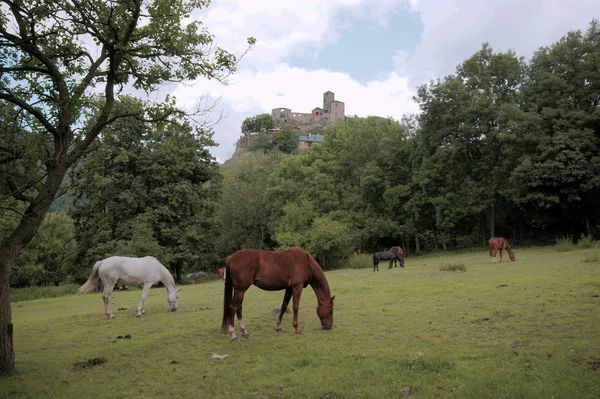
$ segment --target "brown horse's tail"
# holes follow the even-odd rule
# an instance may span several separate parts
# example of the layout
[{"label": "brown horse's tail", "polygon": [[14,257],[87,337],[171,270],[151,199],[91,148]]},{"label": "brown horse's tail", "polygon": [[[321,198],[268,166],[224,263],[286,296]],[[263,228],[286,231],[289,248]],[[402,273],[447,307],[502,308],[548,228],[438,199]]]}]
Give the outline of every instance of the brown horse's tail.
[{"label": "brown horse's tail", "polygon": [[229,256],[226,260],[225,277],[224,297],[223,306],[223,317],[221,331],[225,333],[227,331],[229,323],[230,306],[233,293],[233,287],[232,283],[230,270],[229,265]]},{"label": "brown horse's tail", "polygon": [[92,271],[92,274],[90,275],[88,279],[78,290],[78,295],[80,295],[84,294],[89,291],[90,288],[94,286],[97,282],[99,278],[99,274],[98,270],[102,262],[103,261],[99,261],[94,264]]}]

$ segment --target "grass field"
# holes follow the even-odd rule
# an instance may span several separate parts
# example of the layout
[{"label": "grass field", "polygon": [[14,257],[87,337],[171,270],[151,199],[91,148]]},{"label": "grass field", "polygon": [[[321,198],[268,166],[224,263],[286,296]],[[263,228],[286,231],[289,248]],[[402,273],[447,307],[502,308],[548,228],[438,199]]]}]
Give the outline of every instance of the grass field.
[{"label": "grass field", "polygon": [[[182,287],[178,312],[169,312],[165,289],[152,289],[146,303],[147,315],[138,319],[134,314],[141,291],[115,292],[111,300],[117,319],[107,320],[99,293],[13,303],[13,319],[15,326],[16,370],[13,376],[0,378],[0,398],[350,398],[600,398],[600,250],[594,248],[564,252],[550,248],[516,249],[517,262],[492,265],[487,252],[407,258],[405,269],[388,270],[384,262],[375,274],[367,263],[364,268],[326,272],[332,292],[336,297],[334,328],[323,332],[315,312],[316,298],[309,286],[303,293],[300,306],[300,324],[305,333],[296,335],[291,324],[291,315],[285,315],[282,332],[276,333],[273,308],[280,306],[284,292],[264,292],[253,286],[246,294],[243,316],[251,338],[232,341],[220,331],[223,283],[217,281]],[[75,363],[103,357],[104,364],[74,369]],[[464,265],[465,272],[439,271],[442,265]],[[229,354],[225,360],[211,360],[213,354]],[[132,339],[116,338],[129,333]]]}]

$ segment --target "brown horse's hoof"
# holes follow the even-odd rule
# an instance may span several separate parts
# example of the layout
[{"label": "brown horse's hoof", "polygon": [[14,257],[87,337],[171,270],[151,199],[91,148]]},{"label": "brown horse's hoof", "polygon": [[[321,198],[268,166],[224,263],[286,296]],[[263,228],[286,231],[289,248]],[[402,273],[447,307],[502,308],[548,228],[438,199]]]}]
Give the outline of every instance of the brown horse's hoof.
[{"label": "brown horse's hoof", "polygon": [[245,338],[249,338],[249,334],[248,332],[244,332],[243,334],[242,332],[242,336]]},{"label": "brown horse's hoof", "polygon": [[229,339],[232,341],[236,340],[238,337],[237,336],[233,336]]},{"label": "brown horse's hoof", "polygon": [[298,329],[294,332],[296,332],[296,334],[301,334],[304,332],[300,329]]},{"label": "brown horse's hoof", "polygon": [[279,332],[283,330],[282,329],[280,326],[276,326],[275,329],[278,333]]},{"label": "brown horse's hoof", "polygon": [[108,316],[109,320],[113,319],[116,317],[114,316],[116,315],[112,314]]}]

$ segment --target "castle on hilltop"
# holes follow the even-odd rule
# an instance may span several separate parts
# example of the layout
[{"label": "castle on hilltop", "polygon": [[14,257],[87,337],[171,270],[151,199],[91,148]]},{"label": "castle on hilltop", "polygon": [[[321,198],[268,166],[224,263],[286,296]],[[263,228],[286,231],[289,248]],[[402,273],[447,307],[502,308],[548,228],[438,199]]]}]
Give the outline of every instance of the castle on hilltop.
[{"label": "castle on hilltop", "polygon": [[309,113],[294,112],[290,109],[281,107],[272,109],[271,115],[277,128],[283,124],[287,124],[301,132],[308,132],[313,129],[321,128],[330,125],[334,125],[340,120],[345,120],[345,106],[344,102],[335,100],[335,94],[330,91],[326,91],[323,95],[323,107],[316,107]]}]

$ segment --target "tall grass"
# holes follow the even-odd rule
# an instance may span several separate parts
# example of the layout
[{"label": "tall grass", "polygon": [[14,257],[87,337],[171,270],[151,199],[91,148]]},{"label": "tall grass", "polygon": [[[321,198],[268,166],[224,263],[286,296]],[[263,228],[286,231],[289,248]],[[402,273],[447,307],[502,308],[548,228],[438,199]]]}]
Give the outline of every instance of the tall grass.
[{"label": "tall grass", "polygon": [[466,268],[464,264],[444,264],[439,267],[440,271],[451,271],[462,272],[466,272]]},{"label": "tall grass", "polygon": [[596,246],[596,241],[590,236],[586,236],[582,234],[577,244],[578,248],[586,249],[588,248],[592,248]]},{"label": "tall grass", "polygon": [[80,285],[75,284],[65,284],[57,286],[36,286],[21,288],[11,288],[11,302],[17,302],[37,299],[46,298],[52,298],[75,294]]},{"label": "tall grass", "polygon": [[354,255],[349,258],[339,262],[337,269],[359,269],[368,268],[373,266],[373,258],[372,254],[359,253],[361,254]]},{"label": "tall grass", "polygon": [[600,262],[600,254],[596,253],[593,253],[581,259],[581,262],[586,263],[596,263]]},{"label": "tall grass", "polygon": [[555,246],[558,252],[568,252],[573,250],[574,246],[572,237],[568,236],[564,236],[560,238],[557,238],[556,241]]}]

